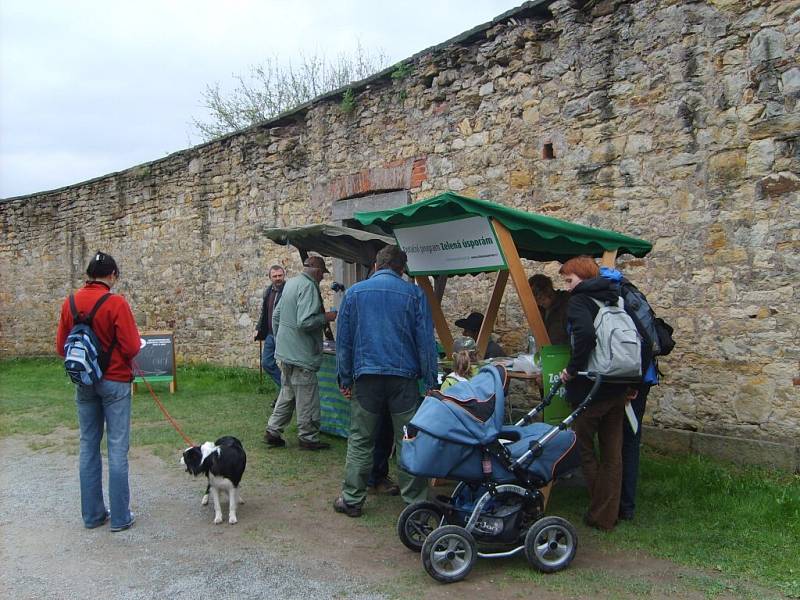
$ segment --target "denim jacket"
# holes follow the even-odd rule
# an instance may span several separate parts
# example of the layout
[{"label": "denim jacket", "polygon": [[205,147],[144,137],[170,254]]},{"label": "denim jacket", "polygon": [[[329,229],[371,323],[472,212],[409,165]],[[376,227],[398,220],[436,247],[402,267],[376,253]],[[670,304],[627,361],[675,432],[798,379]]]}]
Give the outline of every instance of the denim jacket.
[{"label": "denim jacket", "polygon": [[340,386],[349,388],[359,376],[369,374],[392,375],[410,378],[422,378],[429,388],[436,384],[437,358],[430,307],[424,294],[417,286],[403,280],[399,275],[390,269],[383,269],[375,273],[368,279],[352,286],[347,292],[338,313],[337,322],[337,368]]}]

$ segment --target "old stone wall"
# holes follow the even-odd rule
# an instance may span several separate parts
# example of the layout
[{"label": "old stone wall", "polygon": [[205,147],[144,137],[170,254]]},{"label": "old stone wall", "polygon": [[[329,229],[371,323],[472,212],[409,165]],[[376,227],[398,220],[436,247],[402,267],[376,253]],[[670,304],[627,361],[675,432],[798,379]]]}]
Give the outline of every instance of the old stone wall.
[{"label": "old stone wall", "polygon": [[[707,433],[792,441],[800,431],[798,278],[800,159],[800,1],[602,1],[579,8],[566,0],[548,3],[553,18],[540,16],[542,3],[529,3],[510,16],[410,59],[402,67],[355,88],[352,103],[336,93],[270,123],[121,172],[59,190],[0,202],[0,353],[5,356],[51,353],[59,305],[69,290],[79,285],[92,250],[103,249],[117,257],[122,273],[119,290],[129,298],[142,329],[174,329],[179,359],[256,366],[257,348],[252,336],[270,263],[284,262],[296,273],[298,256],[263,239],[262,227],[307,224],[329,219],[337,200],[387,191],[408,190],[413,201],[449,190],[593,226],[612,229],[652,241],[655,249],[645,260],[620,259],[619,265],[675,328],[679,347],[661,363],[666,383],[652,392],[647,418],[654,425]],[[486,307],[494,277],[484,275],[450,282],[443,306],[451,320]],[[521,349],[525,322],[514,294],[506,294],[495,331],[508,349]],[[528,264],[529,272],[557,273],[557,264]]]}]

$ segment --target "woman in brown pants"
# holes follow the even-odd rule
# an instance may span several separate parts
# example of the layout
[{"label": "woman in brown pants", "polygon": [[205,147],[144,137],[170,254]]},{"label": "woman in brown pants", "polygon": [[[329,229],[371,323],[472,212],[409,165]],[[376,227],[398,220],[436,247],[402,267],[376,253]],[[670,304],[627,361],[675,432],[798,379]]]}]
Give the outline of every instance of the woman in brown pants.
[{"label": "woman in brown pants", "polygon": [[[577,438],[584,474],[588,487],[590,504],[584,520],[587,525],[604,530],[612,530],[618,519],[622,470],[621,455],[624,409],[627,385],[603,383],[599,388],[592,403],[573,425]],[[567,326],[570,337],[571,358],[560,379],[566,384],[567,400],[574,406],[581,402],[588,394],[592,386],[591,380],[576,374],[586,369],[590,355],[596,343],[594,320],[599,308],[595,300],[605,303],[616,303],[619,296],[619,288],[617,283],[599,276],[599,268],[591,257],[583,256],[570,259],[559,270],[571,294],[567,309]],[[595,433],[599,443],[599,457],[595,455],[594,446]]]}]

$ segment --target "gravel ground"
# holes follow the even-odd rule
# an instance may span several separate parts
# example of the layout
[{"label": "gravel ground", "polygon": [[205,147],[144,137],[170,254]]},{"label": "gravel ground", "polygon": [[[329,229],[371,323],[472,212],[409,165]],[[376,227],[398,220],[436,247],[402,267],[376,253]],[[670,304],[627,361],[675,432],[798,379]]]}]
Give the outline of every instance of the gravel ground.
[{"label": "gravel ground", "polygon": [[[256,533],[269,517],[269,499],[248,496],[245,484],[242,493],[247,503],[239,508],[239,525],[212,525],[213,509],[199,505],[205,480],[188,480],[177,470],[164,469],[164,463],[140,450],[131,455],[132,507],[138,522],[128,531],[112,534],[106,526],[86,531],[80,519],[77,456],[50,448],[33,452],[23,437],[0,439],[0,597],[20,599],[114,599],[127,600],[157,598],[315,599],[344,598],[359,600],[385,598],[365,591],[365,583],[331,563],[282,556],[280,549],[256,541]],[[227,517],[227,503],[222,506]]]}]

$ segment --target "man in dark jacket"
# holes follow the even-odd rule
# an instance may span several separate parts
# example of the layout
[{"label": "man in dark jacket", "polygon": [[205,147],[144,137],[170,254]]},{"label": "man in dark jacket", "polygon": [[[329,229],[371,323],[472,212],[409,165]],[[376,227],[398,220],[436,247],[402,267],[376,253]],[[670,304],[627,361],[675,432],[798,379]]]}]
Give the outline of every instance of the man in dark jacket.
[{"label": "man in dark jacket", "polygon": [[[128,475],[128,455],[130,434],[132,362],[140,349],[141,339],[130,306],[122,296],[109,293],[119,278],[119,270],[113,256],[97,251],[86,269],[87,278],[86,285],[73,294],[76,314],[88,316],[104,295],[108,297],[98,308],[92,320],[91,326],[101,345],[110,355],[108,367],[104,369],[102,378],[93,385],[76,385],[76,400],[80,433],[79,467],[82,516],[85,528],[101,527],[110,517],[112,532],[123,531],[133,525],[134,517],[130,510],[130,495]],[[64,356],[66,339],[75,323],[69,297],[63,303],[57,330],[56,349],[59,355]],[[106,509],[103,497],[101,443],[105,428],[107,434],[110,511]]]},{"label": "man in dark jacket", "polygon": [[[622,467],[621,456],[624,410],[628,385],[603,383],[589,407],[574,423],[582,465],[589,492],[590,504],[584,520],[587,525],[610,531],[616,524],[619,512]],[[589,394],[593,381],[576,373],[586,370],[590,356],[596,344],[594,320],[599,310],[596,300],[602,303],[617,303],[619,296],[619,284],[599,276],[599,268],[592,258],[584,256],[570,259],[562,265],[560,271],[571,294],[567,310],[567,325],[571,343],[571,358],[560,379],[566,384],[567,400],[575,407]],[[596,434],[599,442],[599,458],[594,453],[594,438]]]},{"label": "man in dark jacket", "polygon": [[280,369],[276,363],[274,356],[275,348],[275,343],[272,326],[272,320],[275,306],[280,298],[285,281],[285,269],[279,265],[272,265],[269,271],[270,284],[265,291],[262,304],[261,313],[254,337],[255,341],[264,341],[261,357],[261,365],[264,371],[268,373],[280,388],[281,382]]}]

